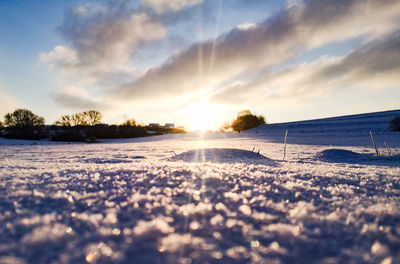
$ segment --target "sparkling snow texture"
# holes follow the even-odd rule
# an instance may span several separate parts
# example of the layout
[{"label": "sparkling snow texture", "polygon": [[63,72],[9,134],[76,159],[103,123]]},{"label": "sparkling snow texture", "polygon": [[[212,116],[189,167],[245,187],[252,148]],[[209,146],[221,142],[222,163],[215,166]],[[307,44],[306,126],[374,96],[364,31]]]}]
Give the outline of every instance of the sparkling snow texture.
[{"label": "sparkling snow texture", "polygon": [[[348,141],[345,147],[333,147],[320,144],[288,144],[286,160],[282,162],[283,144],[270,143],[267,135],[260,139],[260,133],[253,132],[222,136],[217,135],[199,139],[196,135],[165,136],[142,139],[108,141],[97,144],[52,144],[40,141],[33,145],[17,145],[22,142],[0,139],[0,263],[342,263],[346,262],[383,263],[400,263],[400,148],[395,145],[391,149],[392,157],[374,158],[374,150],[369,144],[352,146]],[[399,134],[392,133],[386,137],[393,142],[397,142]]]}]

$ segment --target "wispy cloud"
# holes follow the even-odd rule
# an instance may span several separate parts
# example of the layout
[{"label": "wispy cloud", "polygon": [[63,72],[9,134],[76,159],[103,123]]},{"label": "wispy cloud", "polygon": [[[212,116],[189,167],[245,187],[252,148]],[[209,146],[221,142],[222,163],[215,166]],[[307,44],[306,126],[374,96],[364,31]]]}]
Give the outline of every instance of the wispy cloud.
[{"label": "wispy cloud", "polygon": [[52,94],[53,99],[60,105],[67,108],[83,110],[93,109],[98,110],[108,110],[110,105],[111,104],[98,98],[98,96],[94,96],[88,93],[86,89],[82,87],[70,86],[64,86],[61,90],[56,93]]},{"label": "wispy cloud", "polygon": [[356,88],[363,90],[367,89],[380,90],[396,87],[400,81],[400,39],[400,32],[397,33],[385,39],[376,40],[365,44],[345,56],[339,57],[322,57],[318,60],[311,63],[294,66],[282,71],[272,73],[268,72],[263,76],[255,80],[233,85],[220,90],[211,97],[212,102],[233,104],[258,98],[265,101],[289,99],[289,98],[303,101],[308,98],[313,98],[328,95],[337,90],[352,89]]},{"label": "wispy cloud", "polygon": [[131,61],[132,56],[139,46],[166,37],[166,30],[162,24],[153,20],[144,13],[135,13],[123,0],[120,4],[103,6],[91,5],[82,5],[68,11],[63,24],[59,29],[62,35],[70,45],[66,47],[60,45],[55,47],[53,51],[40,54],[40,59],[55,68],[61,71],[68,78],[73,77],[75,82],[79,80],[84,84],[95,84],[111,78],[115,75],[120,76],[124,74],[132,77],[135,73],[135,63]]},{"label": "wispy cloud", "polygon": [[41,61],[49,65],[52,70],[61,73],[62,79],[60,87],[68,87],[75,86],[84,89],[94,86],[98,87],[96,93],[90,99],[84,98],[79,93],[73,94],[62,91],[56,92],[53,96],[56,102],[66,107],[78,109],[90,107],[94,108],[107,102],[99,103],[103,99],[99,98],[101,87],[112,86],[122,82],[134,79],[137,75],[135,64],[132,58],[138,48],[142,45],[165,38],[167,32],[162,23],[154,20],[144,13],[138,13],[128,5],[128,1],[117,1],[104,6],[87,4],[78,6],[66,12],[64,22],[58,29],[69,45],[67,46],[57,45],[52,51],[41,53],[39,57]]},{"label": "wispy cloud", "polygon": [[70,94],[62,93],[58,93],[54,95],[54,97],[55,101],[59,103],[60,105],[68,108],[77,109],[87,109],[104,110],[108,109],[108,106],[103,102],[99,102],[95,100],[93,100],[89,98],[85,98],[79,95]]},{"label": "wispy cloud", "polygon": [[158,14],[162,14],[170,12],[176,12],[188,7],[196,5],[203,3],[203,0],[142,0],[141,4],[152,9]]},{"label": "wispy cloud", "polygon": [[272,66],[279,65],[300,54],[326,44],[344,41],[362,36],[366,39],[372,40],[392,32],[397,29],[400,15],[400,2],[395,0],[373,0],[369,1],[359,0],[350,1],[346,0],[330,0],[322,1],[316,0],[305,3],[298,1],[291,1],[287,8],[274,17],[262,23],[247,27],[239,26],[228,33],[218,38],[215,45],[212,40],[196,44],[177,55],[161,66],[154,67],[133,82],[126,83],[114,91],[121,98],[134,100],[138,99],[159,97],[176,96],[202,90],[212,90],[226,81],[237,79],[248,73]]}]

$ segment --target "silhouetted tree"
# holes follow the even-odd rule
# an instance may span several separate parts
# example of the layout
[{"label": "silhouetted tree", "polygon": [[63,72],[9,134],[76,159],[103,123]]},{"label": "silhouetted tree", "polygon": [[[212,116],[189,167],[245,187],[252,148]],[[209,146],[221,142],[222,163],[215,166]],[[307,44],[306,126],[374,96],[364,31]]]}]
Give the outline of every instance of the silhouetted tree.
[{"label": "silhouetted tree", "polygon": [[121,126],[137,126],[136,120],[134,119],[130,119],[121,124]]},{"label": "silhouetted tree", "polygon": [[102,117],[101,113],[97,111],[93,110],[83,112],[74,114],[70,116],[71,115],[64,115],[59,118],[55,123],[56,125],[61,126],[79,126],[77,125],[86,126],[94,126],[100,124]]},{"label": "silhouetted tree", "polygon": [[55,125],[60,126],[72,126],[72,120],[71,116],[67,115],[64,115],[60,117],[55,123]]},{"label": "silhouetted tree", "polygon": [[231,127],[233,131],[236,131],[240,133],[240,132],[248,129],[253,128],[266,123],[264,117],[260,115],[260,116],[253,115],[249,110],[245,110],[240,112],[239,112],[236,119],[232,122]]},{"label": "silhouetted tree", "polygon": [[86,125],[84,122],[83,115],[82,113],[78,113],[71,115],[71,120],[70,118],[71,126]]},{"label": "silhouetted tree", "polygon": [[27,127],[38,126],[42,126],[46,123],[45,122],[44,118],[37,115],[31,112],[30,110],[26,109],[17,109],[12,113],[7,113],[4,118],[5,124],[8,127]]},{"label": "silhouetted tree", "polygon": [[82,113],[83,115],[83,122],[87,124],[85,125],[93,126],[97,125],[101,123],[102,116],[100,112],[94,110],[90,110]]},{"label": "silhouetted tree", "polygon": [[398,116],[394,117],[390,122],[389,125],[389,129],[392,131],[400,131],[400,116]]}]

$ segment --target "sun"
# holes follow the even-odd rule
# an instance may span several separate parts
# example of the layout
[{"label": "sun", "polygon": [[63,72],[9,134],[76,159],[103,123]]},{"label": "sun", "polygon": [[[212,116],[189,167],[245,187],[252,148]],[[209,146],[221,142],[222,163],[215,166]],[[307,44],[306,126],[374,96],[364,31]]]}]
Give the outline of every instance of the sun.
[{"label": "sun", "polygon": [[205,100],[191,104],[184,109],[184,112],[187,117],[187,125],[189,130],[194,131],[203,131],[216,130],[220,127],[222,123],[220,115],[220,105],[211,104]]}]

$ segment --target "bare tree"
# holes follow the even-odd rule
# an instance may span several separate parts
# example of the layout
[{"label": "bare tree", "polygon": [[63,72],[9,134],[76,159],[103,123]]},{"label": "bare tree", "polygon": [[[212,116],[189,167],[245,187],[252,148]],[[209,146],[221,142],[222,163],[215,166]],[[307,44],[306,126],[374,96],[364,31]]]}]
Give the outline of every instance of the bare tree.
[{"label": "bare tree", "polygon": [[78,114],[68,115],[64,115],[59,118],[55,123],[56,125],[63,126],[70,126],[85,125],[83,121],[82,114],[83,113],[76,113]]},{"label": "bare tree", "polygon": [[7,113],[4,118],[5,122],[5,125],[9,127],[23,127],[38,126],[42,126],[46,123],[45,122],[44,118],[37,115],[31,112],[30,110],[26,109],[17,109],[12,113]]},{"label": "bare tree", "polygon": [[64,115],[60,117],[55,123],[55,125],[62,126],[71,126],[73,125],[71,116],[67,115]]},{"label": "bare tree", "polygon": [[87,125],[84,119],[83,113],[78,113],[71,115],[71,122],[72,126],[83,125]]},{"label": "bare tree", "polygon": [[82,113],[84,115],[84,119],[87,125],[92,126],[96,125],[101,123],[102,116],[100,112],[94,110],[90,110]]},{"label": "bare tree", "polygon": [[93,126],[99,124],[100,124],[102,117],[101,113],[97,111],[93,110],[83,112],[70,115],[64,115],[59,118],[55,123],[56,125],[63,126],[75,126],[79,125],[86,126]]}]

